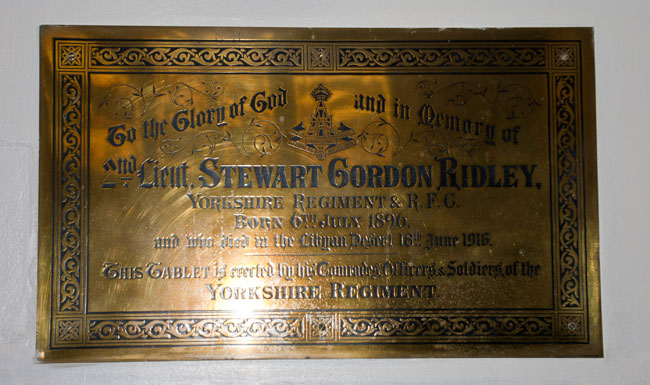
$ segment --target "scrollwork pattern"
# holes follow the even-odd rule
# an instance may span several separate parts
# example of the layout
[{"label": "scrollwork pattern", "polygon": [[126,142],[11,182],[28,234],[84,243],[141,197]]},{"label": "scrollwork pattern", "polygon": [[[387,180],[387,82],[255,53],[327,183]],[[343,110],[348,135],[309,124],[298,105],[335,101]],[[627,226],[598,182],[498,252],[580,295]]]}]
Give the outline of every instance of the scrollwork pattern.
[{"label": "scrollwork pattern", "polygon": [[493,105],[495,111],[499,113],[507,119],[524,119],[531,115],[535,109],[541,106],[541,101],[534,97],[532,90],[525,85],[513,83],[509,84],[499,84],[494,91],[490,93],[495,95],[488,99],[488,87],[479,83],[461,82],[457,82],[442,86],[437,80],[425,80],[418,83],[415,91],[429,99],[439,94],[445,94],[447,98],[447,104],[454,106],[463,106],[475,97],[480,97],[484,99],[486,103]]},{"label": "scrollwork pattern", "polygon": [[303,53],[301,47],[98,47],[91,47],[91,65],[100,67],[121,66],[170,66],[193,67],[302,67]]},{"label": "scrollwork pattern", "polygon": [[154,84],[136,86],[128,84],[119,84],[112,87],[107,91],[99,104],[99,107],[106,108],[111,115],[118,118],[128,120],[144,115],[152,106],[157,99],[167,97],[175,106],[182,107],[188,107],[194,105],[196,96],[201,95],[215,102],[224,93],[224,87],[222,83],[214,81],[201,81],[192,83],[180,82],[172,82],[163,86],[158,87]]},{"label": "scrollwork pattern", "polygon": [[279,149],[282,144],[284,136],[283,132],[277,124],[269,120],[260,120],[252,119],[250,123],[243,132],[241,147],[244,151],[246,155],[250,155],[254,151],[258,153],[260,158],[274,153]]},{"label": "scrollwork pattern", "polygon": [[245,156],[249,156],[254,153],[259,154],[259,158],[275,153],[280,147],[283,141],[284,135],[279,126],[273,122],[268,120],[260,120],[252,119],[250,123],[241,135],[241,139],[234,140],[230,131],[224,130],[204,130],[194,135],[191,139],[187,140],[182,137],[161,140],[160,149],[165,154],[173,155],[190,146],[192,155],[206,156],[211,154],[224,145],[231,144]]},{"label": "scrollwork pattern", "polygon": [[553,324],[552,317],[488,317],[456,316],[431,316],[415,317],[411,316],[399,317],[390,316],[388,317],[341,317],[341,337],[407,337],[440,336],[490,337],[503,336],[552,336],[552,330]]},{"label": "scrollwork pattern", "polygon": [[193,155],[206,156],[212,154],[221,145],[228,143],[232,143],[231,136],[229,131],[211,130],[204,130],[194,135],[191,140],[183,142],[183,137],[179,137],[174,139],[165,139],[161,141],[160,149],[163,153],[171,155],[176,154],[186,147],[192,146],[191,154]]},{"label": "scrollwork pattern", "polygon": [[490,48],[450,48],[426,47],[358,48],[341,47],[338,52],[339,56],[339,67],[343,68],[394,67],[509,67],[542,67],[546,65],[546,51],[544,47],[526,48],[498,47]]},{"label": "scrollwork pattern", "polygon": [[76,74],[65,74],[60,76],[61,94],[60,128],[61,132],[61,164],[61,210],[59,296],[58,307],[60,311],[68,311],[73,312],[80,311],[80,291],[81,223],[81,125],[82,120],[81,111],[82,75]]},{"label": "scrollwork pattern", "polygon": [[579,244],[578,213],[578,163],[577,158],[575,76],[571,75],[557,75],[555,79],[555,101],[557,133],[558,196],[560,281],[560,302],[562,307],[567,308],[581,307],[582,297],[580,290]]},{"label": "scrollwork pattern", "polygon": [[367,125],[357,138],[357,142],[361,144],[362,148],[368,153],[382,157],[384,157],[388,154],[395,155],[400,151],[400,132],[395,126],[381,117],[378,121],[374,121]]},{"label": "scrollwork pattern", "polygon": [[438,94],[445,93],[447,97],[447,104],[458,106],[464,106],[472,97],[479,96],[485,98],[488,89],[487,86],[478,83],[462,82],[457,82],[449,84],[450,85],[441,86],[437,80],[425,80],[419,82],[416,86],[416,93],[421,94],[427,98],[430,98]]},{"label": "scrollwork pattern", "polygon": [[541,106],[541,101],[535,98],[532,91],[527,87],[521,84],[512,84],[502,85],[500,84],[497,90],[497,93],[494,102],[496,109],[502,113],[506,119],[522,119],[528,117],[537,107]]},{"label": "scrollwork pattern", "polygon": [[277,318],[237,318],[221,319],[217,318],[203,319],[180,319],[176,320],[162,319],[114,320],[90,320],[88,326],[88,337],[90,341],[121,340],[191,339],[212,338],[226,339],[239,338],[294,338],[299,339],[304,337],[304,317],[293,317]]}]

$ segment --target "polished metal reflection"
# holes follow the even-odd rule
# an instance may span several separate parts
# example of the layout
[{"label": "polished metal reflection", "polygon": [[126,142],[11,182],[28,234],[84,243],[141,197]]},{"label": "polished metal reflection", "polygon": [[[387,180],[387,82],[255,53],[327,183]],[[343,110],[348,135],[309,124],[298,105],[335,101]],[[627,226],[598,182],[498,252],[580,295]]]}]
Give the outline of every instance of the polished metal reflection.
[{"label": "polished metal reflection", "polygon": [[39,236],[39,296],[37,357],[44,361],[246,358],[500,356],[602,356],[598,255],[598,228],[592,34],[591,29],[412,30],[65,27],[43,27],[41,34],[41,166]]}]

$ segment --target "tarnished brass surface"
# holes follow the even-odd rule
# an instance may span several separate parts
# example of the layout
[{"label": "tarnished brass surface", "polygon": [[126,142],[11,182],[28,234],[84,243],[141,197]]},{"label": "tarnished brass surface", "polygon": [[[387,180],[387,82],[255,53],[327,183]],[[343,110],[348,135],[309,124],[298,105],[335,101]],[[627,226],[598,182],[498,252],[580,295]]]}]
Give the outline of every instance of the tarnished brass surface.
[{"label": "tarnished brass surface", "polygon": [[41,134],[37,357],[44,361],[164,360],[237,358],[503,356],[602,356],[592,30],[588,29],[414,30],[74,27],[51,27],[41,30]]}]

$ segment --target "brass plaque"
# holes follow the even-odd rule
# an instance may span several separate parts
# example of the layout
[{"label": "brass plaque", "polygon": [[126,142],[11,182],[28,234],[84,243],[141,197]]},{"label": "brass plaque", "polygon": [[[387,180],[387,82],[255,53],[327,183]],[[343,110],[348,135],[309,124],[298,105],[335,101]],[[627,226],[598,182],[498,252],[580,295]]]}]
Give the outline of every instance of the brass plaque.
[{"label": "brass plaque", "polygon": [[600,301],[593,45],[591,28],[473,30],[64,27],[47,26],[41,29],[40,181],[37,358],[47,362],[73,361],[268,358],[602,356]]}]

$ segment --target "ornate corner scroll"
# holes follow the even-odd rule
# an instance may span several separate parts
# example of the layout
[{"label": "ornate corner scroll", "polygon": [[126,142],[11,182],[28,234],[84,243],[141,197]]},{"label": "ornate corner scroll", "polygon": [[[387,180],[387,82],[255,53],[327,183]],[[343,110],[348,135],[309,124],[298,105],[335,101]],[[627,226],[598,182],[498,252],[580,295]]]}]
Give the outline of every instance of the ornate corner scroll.
[{"label": "ornate corner scroll", "polygon": [[85,54],[84,56],[85,46],[82,44],[66,43],[61,43],[58,47],[58,64],[60,68],[65,69],[80,69],[84,67]]}]

